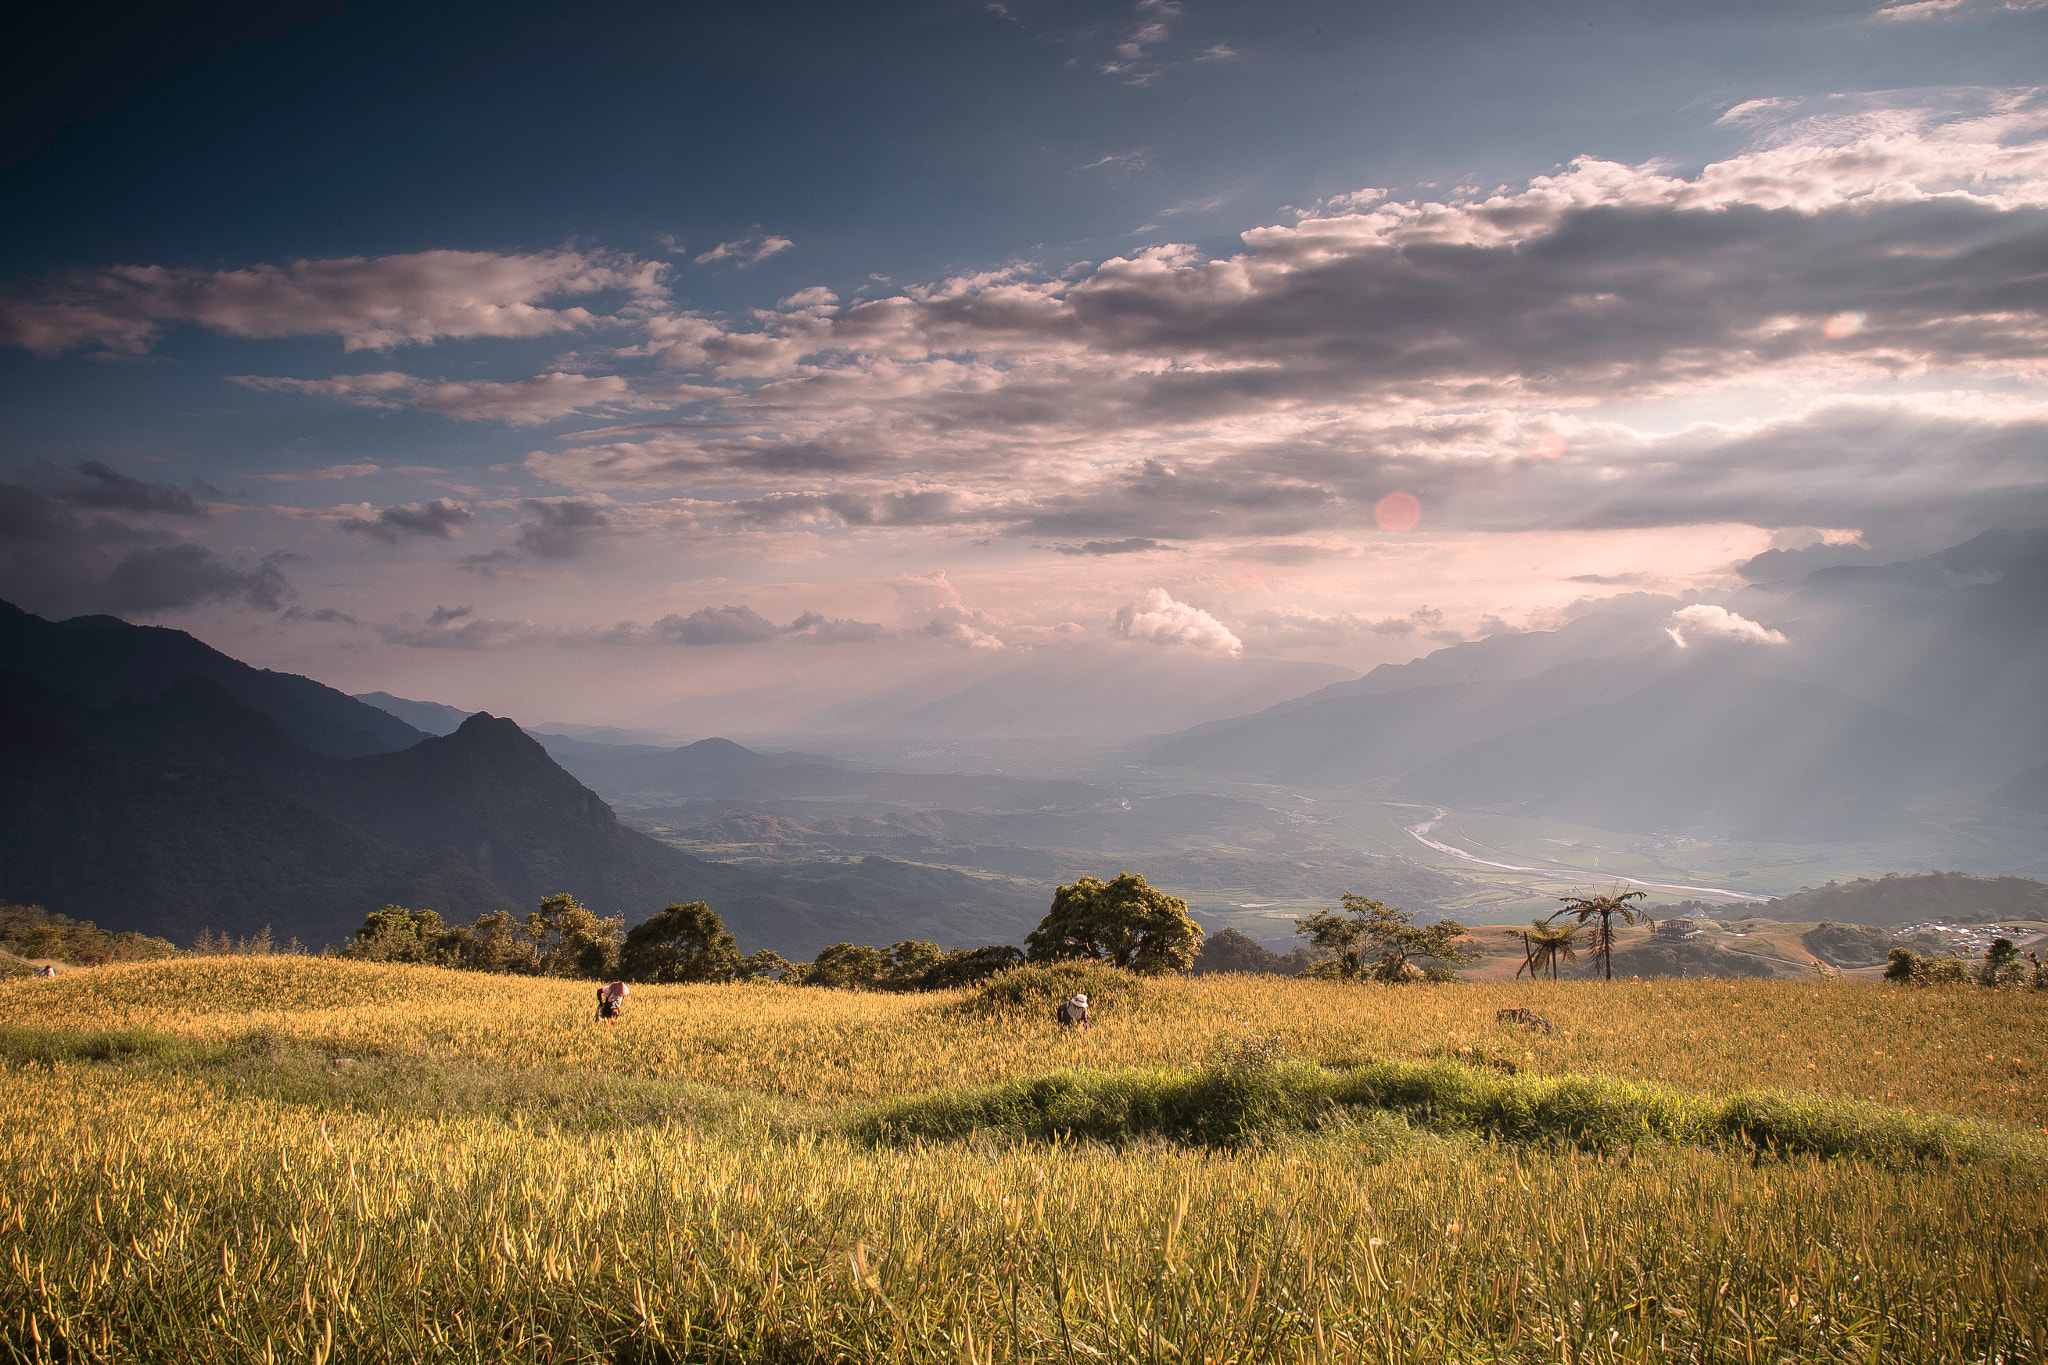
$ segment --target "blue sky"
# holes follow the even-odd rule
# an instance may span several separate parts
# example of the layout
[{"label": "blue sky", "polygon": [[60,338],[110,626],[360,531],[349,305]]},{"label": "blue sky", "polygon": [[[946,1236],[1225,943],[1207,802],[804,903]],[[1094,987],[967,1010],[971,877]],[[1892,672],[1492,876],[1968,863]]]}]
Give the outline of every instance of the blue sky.
[{"label": "blue sky", "polygon": [[1726,595],[1764,549],[1827,559],[1920,553],[1987,527],[2044,519],[2041,396],[2045,7],[2024,3],[1216,5],[209,7],[114,24],[49,19],[9,83],[5,218],[0,237],[0,595],[51,616],[98,609],[186,627],[245,657],[337,682],[525,714],[629,723],[704,697],[793,697],[758,723],[803,728],[809,677],[852,688],[947,682],[1078,653],[1313,681],[1278,664],[1362,669],[1490,630],[1553,624],[1591,591]]}]

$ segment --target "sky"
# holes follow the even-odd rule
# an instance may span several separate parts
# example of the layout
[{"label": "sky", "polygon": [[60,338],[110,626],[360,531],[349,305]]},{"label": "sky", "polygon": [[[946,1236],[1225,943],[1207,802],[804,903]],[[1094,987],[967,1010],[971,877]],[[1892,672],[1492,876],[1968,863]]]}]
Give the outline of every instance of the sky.
[{"label": "sky", "polygon": [[1240,709],[1491,632],[1547,628],[1622,592],[1731,603],[1750,578],[1926,554],[1994,527],[2047,525],[2048,5],[2035,0],[1355,4],[1005,4],[169,5],[37,20],[1,84],[0,597],[52,618],[99,611],[189,630],[235,656],[333,683],[547,721],[794,732],[867,724],[847,697],[929,698],[979,682],[1089,670],[1141,695],[1189,678]]}]

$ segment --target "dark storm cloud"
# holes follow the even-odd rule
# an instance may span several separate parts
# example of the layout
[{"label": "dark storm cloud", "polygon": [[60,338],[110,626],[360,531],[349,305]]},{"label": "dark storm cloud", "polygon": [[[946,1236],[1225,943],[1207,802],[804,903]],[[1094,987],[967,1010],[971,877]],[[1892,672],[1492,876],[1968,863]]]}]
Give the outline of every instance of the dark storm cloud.
[{"label": "dark storm cloud", "polygon": [[279,566],[296,556],[282,553],[266,556],[252,565],[230,563],[199,545],[177,544],[134,551],[116,564],[105,582],[105,598],[112,611],[153,612],[191,607],[206,602],[241,602],[263,611],[278,611],[292,591]]},{"label": "dark storm cloud", "polygon": [[145,482],[120,473],[100,462],[87,460],[75,467],[84,478],[77,482],[58,486],[54,491],[68,503],[87,508],[121,510],[142,513],[158,512],[191,517],[204,517],[206,513],[185,490],[166,484]]},{"label": "dark storm cloud", "polygon": [[293,592],[281,566],[298,557],[282,551],[257,558],[227,558],[204,546],[175,539],[159,530],[103,514],[80,515],[73,507],[191,516],[172,495],[180,491],[121,477],[103,478],[88,471],[86,482],[59,485],[54,492],[22,484],[0,482],[0,596],[34,610],[63,614],[78,612],[153,612],[182,609],[208,602],[238,602],[258,610],[277,611]]},{"label": "dark storm cloud", "polygon": [[405,504],[384,508],[373,518],[349,518],[340,523],[341,531],[363,535],[392,545],[407,536],[447,539],[475,522],[475,514],[465,506],[447,499],[437,499],[423,504]]},{"label": "dark storm cloud", "polygon": [[670,643],[685,645],[720,645],[756,643],[777,638],[786,632],[749,607],[728,605],[703,608],[686,616],[670,615],[654,623],[650,631],[659,638]]},{"label": "dark storm cloud", "polygon": [[524,500],[521,505],[533,514],[533,519],[521,526],[515,541],[520,550],[543,559],[565,559],[579,556],[587,550],[592,540],[606,533],[610,526],[610,517],[596,505],[578,501],[558,501]]}]

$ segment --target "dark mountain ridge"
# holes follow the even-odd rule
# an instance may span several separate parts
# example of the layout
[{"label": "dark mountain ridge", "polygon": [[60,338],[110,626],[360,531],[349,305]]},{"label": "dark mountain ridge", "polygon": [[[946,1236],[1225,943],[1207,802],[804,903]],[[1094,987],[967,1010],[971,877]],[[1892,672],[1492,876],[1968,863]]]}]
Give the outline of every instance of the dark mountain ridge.
[{"label": "dark mountain ridge", "polygon": [[215,650],[182,631],[129,624],[110,616],[85,616],[54,623],[0,601],[0,668],[15,670],[51,694],[97,710],[125,700],[152,701],[184,679],[203,678],[215,682],[244,705],[268,717],[300,743],[317,752],[337,757],[397,751],[426,736],[396,717],[305,677],[257,669]]},{"label": "dark mountain ridge", "polygon": [[[96,648],[66,651],[63,638],[38,675],[0,669],[0,896],[102,924],[188,942],[201,930],[247,936],[265,926],[320,946],[351,934],[369,911],[391,902],[434,908],[453,921],[501,910],[524,914],[544,895],[569,890],[594,909],[639,921],[671,901],[711,900],[745,944],[799,955],[856,935],[887,942],[917,924],[950,942],[1018,938],[1043,911],[1041,889],[875,858],[799,866],[777,873],[701,860],[620,824],[610,808],[511,722],[478,712],[453,733],[391,751],[336,756],[305,741],[294,727],[342,747],[363,747],[366,735],[312,722],[371,709],[308,680],[251,670],[180,634],[100,620],[89,628]],[[179,659],[195,660],[203,672],[168,680]],[[279,716],[244,702],[236,686],[266,700]],[[50,623],[16,621],[18,643]],[[112,678],[94,676],[94,661],[113,660]],[[124,644],[123,631],[149,634]]]}]

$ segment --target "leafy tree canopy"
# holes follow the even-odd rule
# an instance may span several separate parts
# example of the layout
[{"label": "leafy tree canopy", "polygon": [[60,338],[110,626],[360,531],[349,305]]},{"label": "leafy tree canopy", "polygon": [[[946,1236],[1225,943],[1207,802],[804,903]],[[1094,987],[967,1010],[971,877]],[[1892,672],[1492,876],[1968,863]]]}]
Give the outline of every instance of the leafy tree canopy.
[{"label": "leafy tree canopy", "polygon": [[[1296,920],[1298,935],[1305,937],[1314,948],[1334,954],[1310,973],[1344,979],[1367,979],[1396,982],[1448,977],[1450,965],[1475,961],[1484,954],[1458,942],[1469,934],[1463,923],[1449,918],[1427,926],[1415,926],[1413,913],[1349,892],[1342,897],[1343,911],[1325,910],[1312,917]],[[1439,964],[1433,971],[1414,960],[1423,959]]]},{"label": "leafy tree canopy", "polygon": [[529,914],[525,925],[528,938],[533,946],[540,975],[601,979],[610,976],[616,968],[624,924],[623,916],[600,917],[582,905],[573,895],[563,893],[543,898],[537,911]]},{"label": "leafy tree canopy", "polygon": [[838,943],[821,950],[803,976],[804,984],[854,989],[874,989],[882,980],[891,966],[890,957],[878,948],[850,943]]},{"label": "leafy tree canopy", "polygon": [[383,909],[371,913],[350,943],[343,950],[345,955],[363,960],[411,963],[444,963],[453,956],[449,930],[438,913],[430,909],[414,910],[388,903]]},{"label": "leafy tree canopy", "polygon": [[726,930],[720,917],[703,900],[684,904],[673,903],[628,932],[619,953],[619,972],[625,980],[653,983],[731,982],[747,973],[734,935]]},{"label": "leafy tree canopy", "polygon": [[1115,967],[1146,972],[1185,971],[1202,946],[1203,930],[1189,915],[1185,901],[1148,886],[1143,876],[1126,872],[1109,882],[1088,876],[1058,888],[1048,914],[1026,940],[1026,957],[1036,964],[1078,958],[1106,961]]}]

